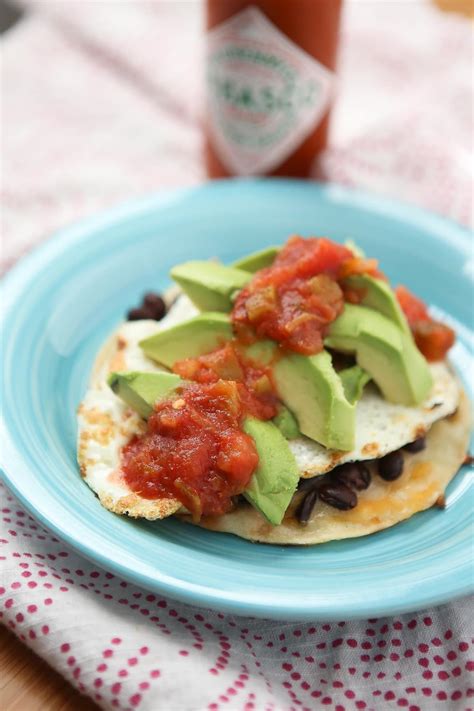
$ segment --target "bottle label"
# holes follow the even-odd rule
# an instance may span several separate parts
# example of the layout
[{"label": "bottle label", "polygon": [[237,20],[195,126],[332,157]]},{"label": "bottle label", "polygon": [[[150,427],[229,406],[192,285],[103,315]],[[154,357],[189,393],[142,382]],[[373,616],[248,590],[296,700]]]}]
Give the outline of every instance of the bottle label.
[{"label": "bottle label", "polygon": [[334,75],[327,69],[288,38],[256,7],[250,6],[209,32],[207,39],[207,86],[210,129],[215,149],[225,167],[233,174],[244,175],[265,174],[284,162],[315,128],[325,113],[332,95]]}]

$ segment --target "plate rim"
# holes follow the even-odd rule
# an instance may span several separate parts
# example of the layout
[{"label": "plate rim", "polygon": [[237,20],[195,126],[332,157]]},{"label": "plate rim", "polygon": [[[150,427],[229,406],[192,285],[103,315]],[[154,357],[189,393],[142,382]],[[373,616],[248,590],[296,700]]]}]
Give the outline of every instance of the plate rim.
[{"label": "plate rim", "polygon": [[14,282],[24,280],[31,271],[36,271],[39,265],[38,260],[44,260],[58,248],[66,247],[82,238],[83,234],[95,229],[118,222],[125,217],[141,213],[151,208],[164,207],[168,201],[210,189],[229,188],[239,185],[253,186],[274,185],[312,189],[330,196],[349,197],[351,202],[359,206],[376,208],[377,212],[412,221],[419,221],[430,224],[430,229],[437,232],[450,231],[455,240],[468,249],[473,232],[470,228],[447,216],[436,213],[415,204],[392,198],[370,191],[333,182],[329,182],[274,177],[270,178],[251,178],[216,179],[195,186],[167,188],[116,204],[54,230],[51,235],[22,255],[2,277],[0,287],[5,290],[6,303],[0,314],[0,325],[2,325],[10,296],[6,288],[19,288]]},{"label": "plate rim", "polygon": [[[3,305],[0,321],[2,329],[9,312],[25,283],[46,264],[81,241],[87,234],[103,227],[109,227],[148,211],[158,211],[174,200],[194,194],[222,188],[238,189],[238,185],[271,187],[275,185],[317,190],[323,200],[327,195],[333,202],[335,196],[355,207],[372,210],[403,222],[407,221],[444,235],[448,232],[461,247],[469,249],[472,231],[450,219],[413,205],[386,198],[375,193],[336,184],[283,179],[250,179],[214,181],[196,186],[164,190],[120,204],[60,229],[18,261],[2,279]],[[195,606],[209,607],[233,614],[291,620],[317,619],[321,620],[354,619],[399,614],[427,608],[469,595],[474,589],[474,583],[454,585],[440,593],[427,592],[413,601],[394,605],[393,601],[381,601],[376,610],[359,601],[353,610],[347,610],[345,603],[333,604],[328,610],[306,601],[298,611],[292,602],[270,608],[265,601],[219,598],[219,591],[215,589],[212,593],[202,584],[196,592],[195,585],[182,581],[166,582],[158,569],[155,579],[133,570],[89,545],[80,541],[64,527],[51,522],[38,504],[30,500],[19,484],[17,472],[9,474],[8,469],[28,465],[22,462],[8,428],[3,407],[0,416],[0,429],[7,444],[5,448],[11,458],[7,464],[7,456],[1,455],[0,477],[25,508],[46,528],[54,533],[80,555],[104,568],[137,585]]]},{"label": "plate rim", "polygon": [[455,590],[428,594],[419,598],[416,604],[408,602],[396,605],[392,602],[381,602],[376,609],[370,604],[358,602],[353,610],[348,611],[344,603],[338,606],[333,605],[328,609],[306,603],[304,609],[296,610],[294,604],[281,604],[277,607],[269,608],[266,602],[219,598],[219,594],[210,594],[204,590],[197,592],[184,584],[179,587],[163,580],[155,580],[136,571],[132,574],[128,568],[102,554],[97,550],[92,551],[60,527],[50,522],[10,481],[3,467],[0,470],[0,478],[30,514],[48,530],[54,533],[74,551],[92,563],[147,591],[154,592],[192,606],[204,608],[245,617],[291,621],[316,621],[357,620],[361,619],[391,617],[408,613],[414,613],[470,596],[474,591],[474,585],[467,583],[461,587],[457,586]]}]

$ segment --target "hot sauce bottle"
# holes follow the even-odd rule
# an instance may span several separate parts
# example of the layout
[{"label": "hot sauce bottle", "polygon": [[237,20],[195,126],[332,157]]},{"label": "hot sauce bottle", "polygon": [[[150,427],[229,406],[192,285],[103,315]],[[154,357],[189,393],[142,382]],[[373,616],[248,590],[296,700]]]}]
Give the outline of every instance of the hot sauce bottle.
[{"label": "hot sauce bottle", "polygon": [[235,175],[255,175],[308,176],[317,153],[326,146],[331,104],[334,97],[334,74],[342,0],[207,0],[206,86],[207,90],[207,111],[205,152],[208,175],[213,178]]}]

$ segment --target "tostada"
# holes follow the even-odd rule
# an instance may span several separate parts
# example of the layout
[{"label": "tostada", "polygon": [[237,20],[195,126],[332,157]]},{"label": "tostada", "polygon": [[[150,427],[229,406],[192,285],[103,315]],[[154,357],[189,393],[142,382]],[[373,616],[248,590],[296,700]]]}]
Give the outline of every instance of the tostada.
[{"label": "tostada", "polygon": [[433,319],[424,303],[404,287],[392,288],[375,259],[368,258],[352,243],[343,245],[326,238],[290,236],[286,244],[249,255],[229,266],[210,260],[179,264],[170,272],[177,286],[164,299],[151,293],[102,347],[94,365],[89,387],[78,411],[78,460],[83,478],[109,511],[137,518],[160,519],[174,515],[190,523],[260,542],[280,544],[312,544],[369,534],[395,524],[433,505],[443,506],[445,488],[465,460],[470,421],[468,400],[446,357],[456,337],[450,327]]}]

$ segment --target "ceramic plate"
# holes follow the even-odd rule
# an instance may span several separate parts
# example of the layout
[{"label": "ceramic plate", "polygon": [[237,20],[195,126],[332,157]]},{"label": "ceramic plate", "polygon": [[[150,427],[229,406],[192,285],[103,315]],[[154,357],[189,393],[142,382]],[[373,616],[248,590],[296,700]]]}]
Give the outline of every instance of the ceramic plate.
[{"label": "ceramic plate", "polygon": [[226,262],[267,245],[284,241],[291,234],[326,235],[341,241],[352,237],[369,255],[377,257],[393,283],[405,282],[455,327],[459,336],[451,358],[469,389],[472,372],[472,306],[473,286],[472,236],[457,225],[417,209],[338,187],[291,181],[250,180],[208,184],[204,187],[165,193],[117,209],[63,231],[26,258],[5,279],[4,313],[3,466],[6,482],[36,517],[83,555],[140,586],[190,603],[240,614],[294,620],[370,617],[421,609],[469,593],[472,589],[472,504],[466,467],[458,474],[448,489],[447,509],[426,511],[395,527],[367,537],[306,548],[257,545],[226,534],[207,532],[174,520],[140,523],[108,513],[80,478],[75,458],[76,408],[85,391],[92,362],[101,343],[146,290],[167,288],[169,267],[183,260],[217,256]]}]

